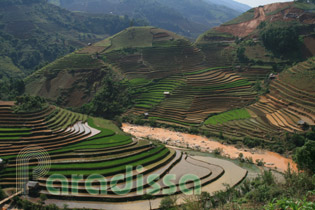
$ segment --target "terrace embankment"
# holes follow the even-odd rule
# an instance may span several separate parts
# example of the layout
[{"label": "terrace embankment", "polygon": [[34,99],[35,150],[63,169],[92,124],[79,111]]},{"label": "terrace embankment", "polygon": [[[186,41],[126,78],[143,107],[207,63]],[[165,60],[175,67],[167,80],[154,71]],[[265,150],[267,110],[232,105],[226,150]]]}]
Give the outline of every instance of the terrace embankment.
[{"label": "terrace embankment", "polygon": [[123,124],[122,128],[124,132],[129,133],[139,138],[147,138],[161,141],[162,142],[178,146],[191,148],[196,149],[207,152],[211,152],[220,147],[223,151],[222,155],[229,157],[233,159],[238,158],[240,153],[243,153],[244,157],[252,158],[254,161],[258,159],[260,160],[263,159],[267,167],[274,168],[282,172],[287,170],[288,164],[294,169],[298,169],[292,159],[286,158],[277,153],[262,150],[254,149],[239,149],[234,146],[230,145],[225,145],[213,140],[207,138],[202,136],[194,135],[172,131],[167,129],[159,128],[153,128],[146,126],[140,126],[128,124]]}]

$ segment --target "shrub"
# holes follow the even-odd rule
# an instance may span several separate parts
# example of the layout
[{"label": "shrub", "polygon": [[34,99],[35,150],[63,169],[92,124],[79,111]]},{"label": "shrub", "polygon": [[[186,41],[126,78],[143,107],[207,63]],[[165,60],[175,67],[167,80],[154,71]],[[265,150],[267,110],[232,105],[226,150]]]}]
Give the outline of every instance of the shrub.
[{"label": "shrub", "polygon": [[5,195],[2,189],[0,187],[0,200],[4,199],[5,197]]},{"label": "shrub", "polygon": [[247,147],[251,148],[255,147],[260,146],[260,141],[255,139],[252,139],[248,137],[245,137],[243,140],[244,145],[249,146]]},{"label": "shrub", "polygon": [[315,132],[314,131],[310,131],[306,133],[306,138],[310,140],[315,141]]},{"label": "shrub", "polygon": [[[9,79],[3,78],[1,79],[0,80],[0,99],[5,100],[13,100],[18,96],[22,95],[24,93],[25,89],[25,85],[23,80],[15,79]],[[1,74],[0,76],[1,78]]]},{"label": "shrub", "polygon": [[214,149],[213,153],[216,155],[222,155],[220,154],[224,151],[223,150],[222,148],[217,148],[215,149]]},{"label": "shrub", "polygon": [[[315,209],[315,203],[310,201],[307,201],[305,197],[302,201],[301,199],[284,198],[279,200],[275,200],[267,205],[266,205],[264,209],[266,210],[270,210],[287,209],[306,209],[304,210],[311,209]],[[315,193],[314,191],[313,194]]]},{"label": "shrub", "polygon": [[256,164],[259,166],[264,166],[265,164],[264,160],[262,159],[256,159]]},{"label": "shrub", "polygon": [[14,107],[13,108],[15,112],[33,112],[42,110],[47,104],[45,99],[42,98],[38,96],[33,97],[33,96],[28,95],[24,95],[16,98],[16,102]]},{"label": "shrub", "polygon": [[295,51],[300,48],[299,47],[300,43],[299,38],[299,27],[298,25],[281,23],[278,23],[280,22],[269,25],[268,27],[264,27],[264,28],[260,33],[260,37],[262,40],[265,47],[273,52],[273,53],[278,54],[291,54],[289,53]]},{"label": "shrub", "polygon": [[305,145],[303,147],[297,148],[294,158],[300,170],[304,170],[312,174],[314,174],[315,172],[315,141],[307,141]]},{"label": "shrub", "polygon": [[175,209],[176,204],[176,200],[171,198],[171,197],[168,196],[168,197],[163,198],[160,204],[159,209],[164,210],[170,210]]},{"label": "shrub", "polygon": [[246,57],[245,52],[246,51],[245,47],[239,47],[237,50],[237,56],[241,63],[242,62],[248,62],[248,58]]},{"label": "shrub", "polygon": [[82,106],[80,110],[82,113],[105,118],[112,119],[116,116],[122,114],[132,103],[131,94],[128,83],[127,83],[116,78],[110,73],[103,79],[101,88],[91,102]]},{"label": "shrub", "polygon": [[292,142],[297,146],[300,147],[304,145],[305,143],[305,138],[302,136],[298,134],[294,134],[291,138]]}]

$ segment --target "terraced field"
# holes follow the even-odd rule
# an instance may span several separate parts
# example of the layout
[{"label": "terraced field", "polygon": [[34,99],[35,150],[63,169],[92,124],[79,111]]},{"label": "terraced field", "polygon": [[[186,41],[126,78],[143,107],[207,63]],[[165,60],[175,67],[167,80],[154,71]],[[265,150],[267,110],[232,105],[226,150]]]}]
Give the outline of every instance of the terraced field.
[{"label": "terraced field", "polygon": [[[215,120],[210,118],[205,123],[203,128],[217,134],[222,131],[226,136],[236,140],[241,140],[246,136],[267,141],[269,143],[272,136],[280,136],[285,134],[285,132],[302,132],[304,127],[298,123],[306,123],[309,125],[315,125],[315,118],[314,81],[314,77],[315,57],[290,68],[281,73],[270,85],[270,93],[260,97],[259,101],[247,107],[246,108],[251,116],[250,118],[243,119],[240,117],[231,121],[227,121],[219,124],[211,123]],[[221,115],[229,115],[232,117],[228,112]],[[219,117],[219,115],[214,117]]]},{"label": "terraced field", "polygon": [[183,82],[180,77],[174,77],[176,76],[168,78],[155,82],[152,82],[148,85],[146,85],[142,87],[137,90],[139,93],[139,97],[134,101],[136,102],[135,107],[143,108],[147,108],[150,109],[157,105],[164,100],[166,96],[165,97],[164,92],[171,92],[179,86],[183,84]]},{"label": "terraced field", "polygon": [[[141,95],[137,99],[137,101],[147,105],[144,106],[138,105],[128,112],[142,114],[146,112],[150,114],[150,118],[158,121],[184,125],[185,126],[196,125],[202,123],[210,114],[223,112],[232,109],[247,105],[254,101],[255,97],[255,91],[253,90],[251,82],[246,79],[239,76],[233,72],[229,71],[229,67],[218,67],[189,72],[185,73],[168,78],[161,81],[164,85],[149,84],[143,87],[147,92]],[[171,92],[167,97],[163,96],[164,91]],[[167,81],[171,81],[168,87],[166,84]]]},{"label": "terraced field", "polygon": [[[221,177],[226,172],[223,168],[191,158],[179,151],[167,148],[163,145],[153,144],[146,140],[137,140],[129,136],[118,133],[106,128],[104,121],[68,111],[54,106],[49,106],[40,111],[32,113],[16,113],[12,111],[13,102],[0,102],[0,156],[6,163],[4,168],[0,172],[0,187],[5,188],[15,188],[16,184],[21,184],[21,179],[17,179],[16,169],[17,165],[16,158],[20,151],[29,146],[40,146],[48,152],[51,162],[51,166],[48,174],[36,180],[40,185],[40,194],[46,194],[49,198],[79,200],[112,201],[118,202],[142,199],[144,194],[153,192],[156,197],[162,197],[166,195],[164,191],[169,189],[170,185],[163,178],[169,174],[174,174],[175,178],[173,186],[177,189],[170,192],[175,193],[183,193],[182,186],[179,182],[184,175],[193,173],[194,179],[186,183],[186,191],[195,187],[194,180],[200,179],[201,186],[209,185]],[[132,168],[131,175],[113,185],[112,179],[125,172],[127,166]],[[103,177],[93,182],[94,193],[91,193],[91,188],[87,188],[85,183],[93,173]],[[29,171],[34,171],[38,166],[38,161],[32,158],[27,162],[19,166],[27,166]],[[53,182],[49,181],[49,177],[57,174],[64,177],[68,182],[67,186],[59,181]],[[63,194],[58,195],[52,194],[47,187],[53,187],[57,189],[62,189]],[[81,178],[76,185],[71,178],[75,174],[79,174]],[[160,186],[160,190],[152,191],[152,181]],[[95,189],[102,189],[100,194],[95,193]],[[142,182],[138,183],[139,177],[142,177]],[[153,173],[158,175],[152,180]],[[138,193],[140,188],[144,193]],[[131,186],[127,190],[124,186]],[[144,168],[139,168],[140,164]]]},{"label": "terraced field", "polygon": [[[79,106],[91,100],[100,87],[102,78],[110,71],[119,78],[129,79],[134,95],[135,106],[128,110],[125,115],[138,115],[149,114],[148,119],[157,122],[186,127],[197,127],[216,135],[224,134],[224,136],[236,141],[249,137],[272,143],[272,137],[281,135],[285,132],[301,131],[301,127],[296,123],[301,120],[313,125],[314,99],[314,88],[312,71],[303,71],[312,65],[312,60],[300,64],[281,74],[277,80],[271,82],[270,93],[258,100],[256,84],[267,84],[269,74],[275,69],[280,69],[285,66],[287,60],[273,58],[265,49],[259,39],[250,37],[246,40],[236,40],[235,36],[227,32],[221,32],[215,28],[205,33],[193,44],[186,39],[171,32],[153,27],[131,27],[107,39],[76,52],[45,67],[27,79],[26,92],[33,93],[36,88],[36,94],[53,100],[58,97],[59,101],[72,98],[76,101],[65,101],[64,106]],[[241,61],[237,52],[243,46],[245,50],[244,55],[249,61]],[[250,11],[235,22],[245,21],[252,18],[253,11]],[[230,116],[229,110],[245,109],[247,113]],[[209,118],[222,113],[218,119]],[[75,69],[80,65],[86,70]],[[232,26],[236,23],[229,23],[226,27]]]},{"label": "terraced field", "polygon": [[214,125],[220,124],[234,120],[243,119],[247,119],[251,117],[251,116],[246,109],[239,109],[230,111],[217,115],[213,116],[206,120],[204,124],[207,125],[209,124]]}]

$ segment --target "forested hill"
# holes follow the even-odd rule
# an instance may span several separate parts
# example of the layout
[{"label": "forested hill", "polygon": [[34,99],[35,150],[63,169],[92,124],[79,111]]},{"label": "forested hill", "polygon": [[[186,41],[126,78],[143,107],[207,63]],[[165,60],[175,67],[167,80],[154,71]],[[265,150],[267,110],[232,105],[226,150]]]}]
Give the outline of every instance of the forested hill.
[{"label": "forested hill", "polygon": [[[8,76],[23,76],[60,57],[86,45],[90,42],[95,42],[120,31],[130,26],[131,20],[127,17],[121,17],[113,15],[92,15],[77,13],[73,13],[49,3],[45,0],[0,0],[0,78]],[[139,22],[133,21],[134,26]]]},{"label": "forested hill", "polygon": [[116,14],[121,15],[127,15],[133,18],[137,18],[146,19],[148,24],[154,26],[166,29],[188,37],[196,38],[196,37],[210,28],[221,24],[241,14],[245,9],[241,10],[235,5],[245,6],[230,0],[227,1],[235,6],[227,7],[228,3],[222,5],[209,0],[119,0],[121,1],[113,0],[49,0],[50,2],[72,11],[82,11],[90,13]]}]

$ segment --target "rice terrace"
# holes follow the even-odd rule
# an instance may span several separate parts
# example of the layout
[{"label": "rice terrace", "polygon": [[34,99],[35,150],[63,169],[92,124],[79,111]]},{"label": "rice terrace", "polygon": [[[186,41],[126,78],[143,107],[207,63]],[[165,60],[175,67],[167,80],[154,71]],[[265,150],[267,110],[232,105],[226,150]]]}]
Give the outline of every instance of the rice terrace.
[{"label": "rice terrace", "polygon": [[76,209],[136,210],[140,209],[183,210],[216,209],[260,209],[265,210],[288,209],[315,209],[315,1],[300,0],[253,7],[232,0],[222,1],[202,0],[194,2],[187,0],[158,1],[154,0],[123,0],[119,3],[109,0],[72,1],[68,0],[4,0],[0,5],[0,207],[4,210],[11,209],[34,209],[43,210]]}]

